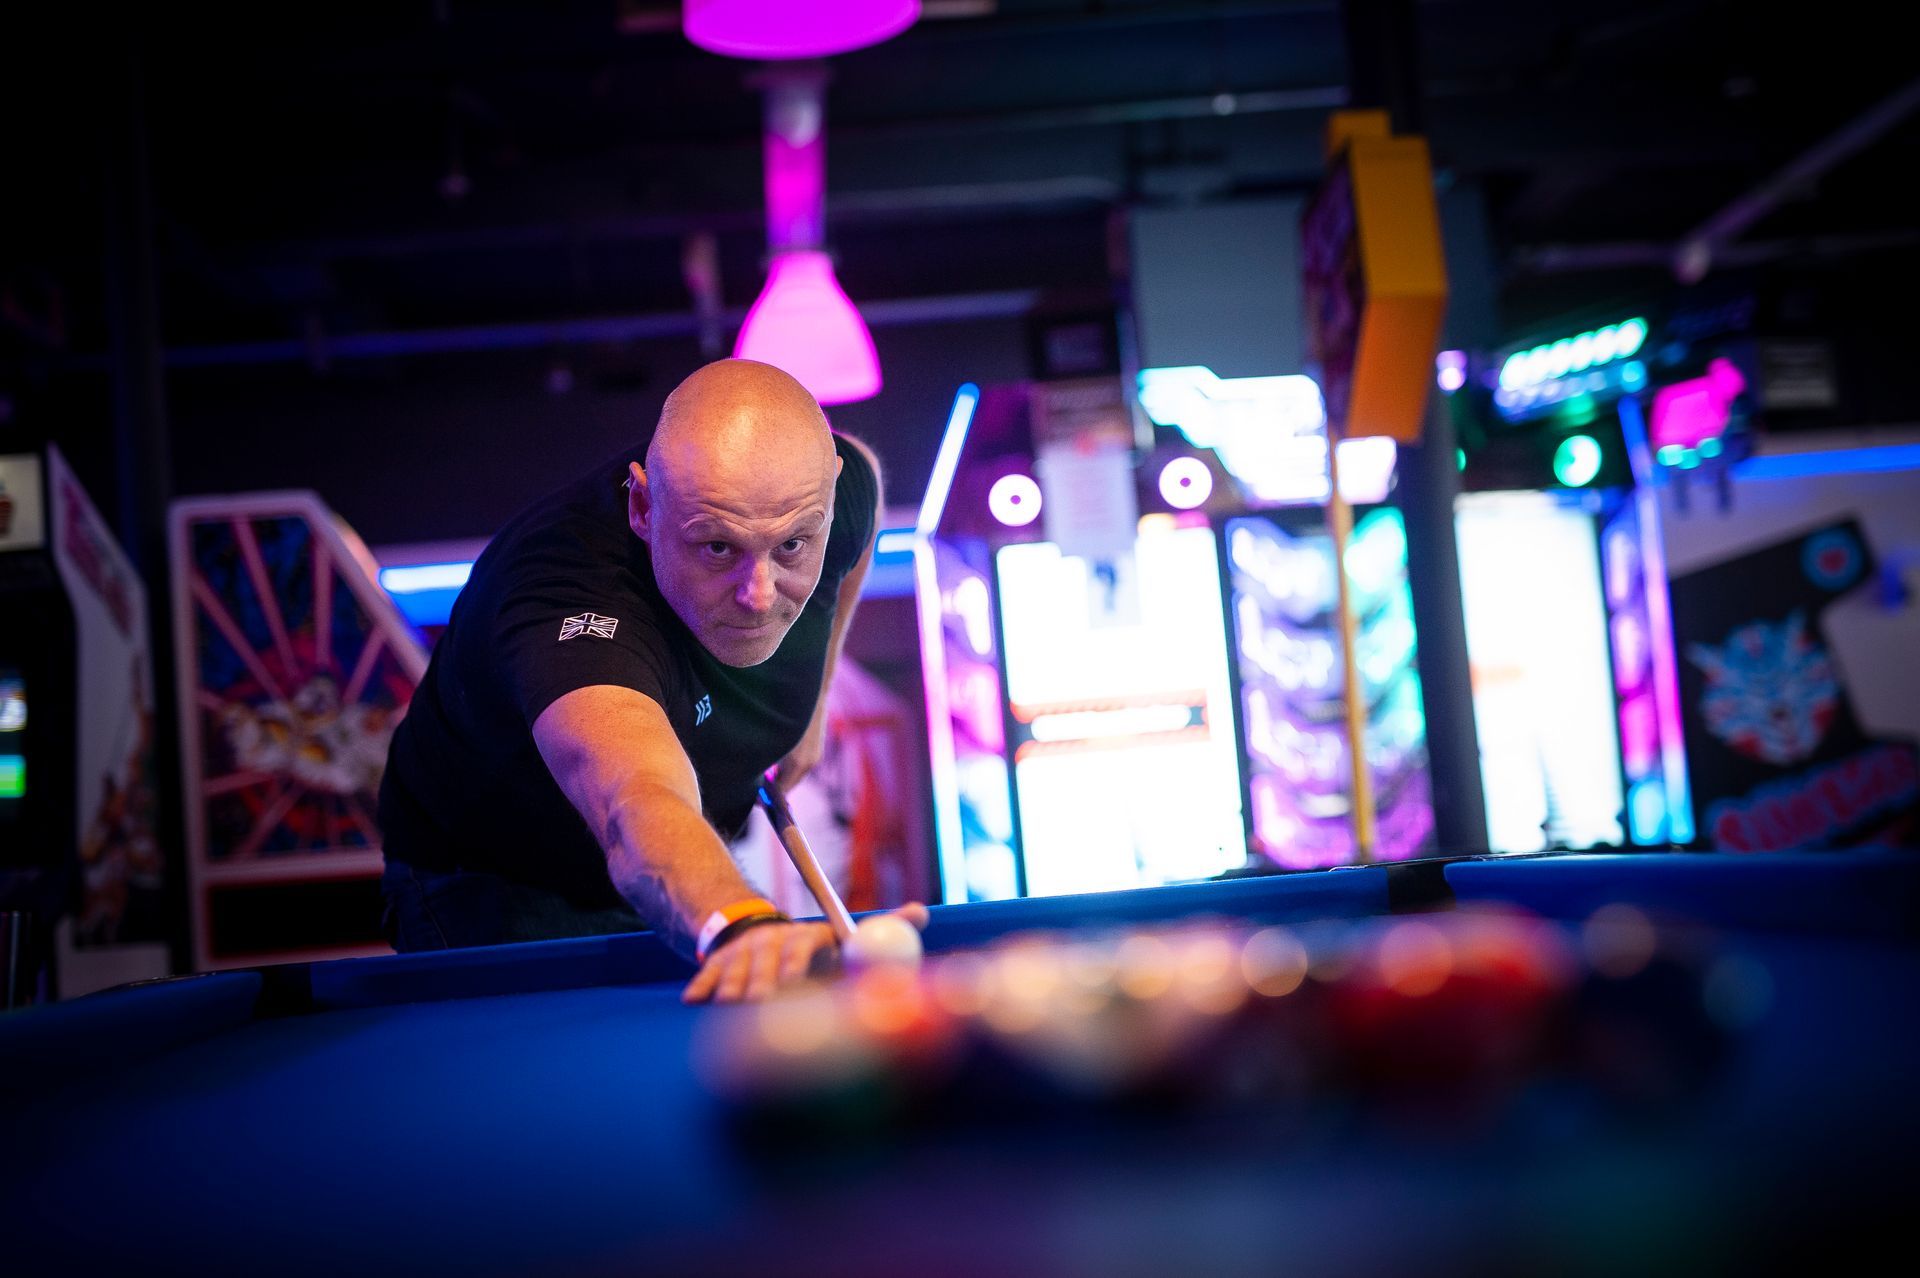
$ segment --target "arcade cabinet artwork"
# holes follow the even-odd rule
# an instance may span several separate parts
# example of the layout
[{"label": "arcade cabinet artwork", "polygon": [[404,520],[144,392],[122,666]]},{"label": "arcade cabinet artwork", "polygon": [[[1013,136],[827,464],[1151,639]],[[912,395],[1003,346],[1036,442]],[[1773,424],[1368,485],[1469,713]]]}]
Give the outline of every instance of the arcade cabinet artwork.
[{"label": "arcade cabinet artwork", "polygon": [[358,539],[311,493],[285,492],[184,500],[173,505],[170,524],[195,964],[204,969],[274,958],[384,951],[377,883],[382,864],[375,803],[390,736],[426,667],[426,652],[376,578],[376,566]]},{"label": "arcade cabinet artwork", "polygon": [[1835,658],[1822,619],[1832,606],[1857,590],[1874,590],[1875,564],[1858,522],[1846,519],[1674,579],[1672,587],[1673,623],[1682,660],[1680,673],[1687,747],[1703,839],[1717,850],[1743,852],[1867,845],[1920,847],[1920,759],[1912,741],[1867,736],[1846,672]]},{"label": "arcade cabinet artwork", "polygon": [[68,998],[131,980],[162,976],[169,970],[164,913],[165,861],[156,836],[152,779],[153,688],[144,585],[58,449],[0,457],[0,682],[0,908],[28,921],[19,930],[32,950],[20,966],[40,973],[31,990],[7,990],[9,997]]}]

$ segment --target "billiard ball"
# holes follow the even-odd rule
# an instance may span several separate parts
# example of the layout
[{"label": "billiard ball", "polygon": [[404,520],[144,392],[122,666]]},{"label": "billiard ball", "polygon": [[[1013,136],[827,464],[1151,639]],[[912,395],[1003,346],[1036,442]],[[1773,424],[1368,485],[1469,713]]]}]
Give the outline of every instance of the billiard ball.
[{"label": "billiard ball", "polygon": [[910,921],[893,912],[865,917],[857,922],[854,935],[843,946],[845,962],[854,967],[890,964],[916,966],[921,962],[923,948],[919,929]]}]

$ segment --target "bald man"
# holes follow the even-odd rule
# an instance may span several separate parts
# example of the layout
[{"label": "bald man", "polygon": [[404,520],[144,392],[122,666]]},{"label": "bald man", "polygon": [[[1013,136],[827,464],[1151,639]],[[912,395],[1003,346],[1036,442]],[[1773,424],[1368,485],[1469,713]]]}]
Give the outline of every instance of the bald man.
[{"label": "bald man", "polygon": [[513,518],[478,559],[392,745],[381,793],[389,932],[400,951],[651,929],[699,967],[684,993],[688,1000],[757,998],[801,977],[834,943],[825,924],[791,922],[747,884],[726,848],[751,816],[759,777],[777,764],[783,783],[798,781],[821,757],[825,689],[871,558],[881,500],[877,464],[862,444],[831,432],[817,403],[792,377],[766,364],[728,359],[697,370],[669,395],[653,434],[626,457],[609,462]]}]

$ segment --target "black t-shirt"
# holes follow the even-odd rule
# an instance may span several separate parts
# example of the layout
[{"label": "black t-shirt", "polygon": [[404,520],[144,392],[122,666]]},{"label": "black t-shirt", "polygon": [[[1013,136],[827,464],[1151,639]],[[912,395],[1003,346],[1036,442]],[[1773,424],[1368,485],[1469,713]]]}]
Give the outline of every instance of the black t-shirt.
[{"label": "black t-shirt", "polygon": [[495,536],[474,565],[404,719],[394,733],[379,801],[387,857],[434,870],[480,870],[558,892],[583,909],[619,905],[600,845],[554,780],[535,746],[530,727],[542,711],[569,691],[600,684],[633,688],[659,703],[696,771],[706,817],[724,837],[736,837],[751,815],[758,779],[800,740],[817,703],[840,584],[873,539],[878,480],[861,452],[836,436],[842,467],[820,583],[773,657],[756,667],[732,668],[714,659],[676,616],[655,585],[649,551],[627,525],[626,456],[613,460],[519,514]]}]

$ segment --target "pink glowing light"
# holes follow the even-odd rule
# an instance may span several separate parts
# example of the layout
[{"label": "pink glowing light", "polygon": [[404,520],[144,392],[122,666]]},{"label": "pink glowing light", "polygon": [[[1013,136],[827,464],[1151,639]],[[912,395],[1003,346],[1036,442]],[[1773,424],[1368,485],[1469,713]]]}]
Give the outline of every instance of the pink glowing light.
[{"label": "pink glowing light", "polygon": [[793,375],[824,405],[867,399],[879,392],[882,382],[877,353],[864,319],[836,280],[828,254],[818,250],[796,250],[776,254],[770,264],[767,283],[746,316],[733,355],[769,363]]},{"label": "pink glowing light", "polygon": [[1733,401],[1746,387],[1745,379],[1736,366],[1723,356],[1711,361],[1704,376],[1664,387],[1655,395],[1650,420],[1650,441],[1656,450],[1670,446],[1692,449],[1704,441],[1721,435],[1727,426]]},{"label": "pink glowing light", "polygon": [[824,57],[882,42],[906,30],[919,18],[921,0],[684,0],[682,29],[690,42],[709,51],[731,57],[771,60]]},{"label": "pink glowing light", "polygon": [[1467,359],[1465,351],[1455,350],[1441,351],[1436,359],[1437,383],[1442,391],[1450,394],[1459,391],[1466,383]]},{"label": "pink glowing light", "polygon": [[1636,612],[1624,611],[1612,617],[1611,625],[1613,642],[1616,690],[1623,695],[1640,687],[1647,677],[1651,654],[1651,646],[1643,624]]},{"label": "pink glowing light", "polygon": [[988,493],[988,510],[998,522],[1009,527],[1023,527],[1033,522],[1041,514],[1042,492],[1034,478],[1021,473],[1012,473],[1002,477],[993,484]]},{"label": "pink glowing light", "polygon": [[1652,695],[1639,695],[1621,701],[1618,710],[1621,746],[1625,771],[1630,780],[1637,780],[1654,772],[1660,763],[1660,733],[1655,702]]},{"label": "pink glowing light", "polygon": [[1181,510],[1192,510],[1204,504],[1211,494],[1213,483],[1211,473],[1203,462],[1193,457],[1178,457],[1169,461],[1159,474],[1158,485],[1161,495],[1169,505]]}]

